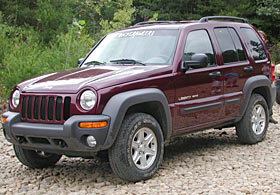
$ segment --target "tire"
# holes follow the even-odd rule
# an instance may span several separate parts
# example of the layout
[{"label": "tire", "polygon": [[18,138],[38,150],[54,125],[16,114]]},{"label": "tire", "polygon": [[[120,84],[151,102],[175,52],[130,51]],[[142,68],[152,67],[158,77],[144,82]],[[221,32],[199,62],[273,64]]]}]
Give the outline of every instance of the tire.
[{"label": "tire", "polygon": [[117,137],[113,146],[109,150],[109,161],[112,169],[115,174],[122,179],[133,182],[144,180],[151,178],[158,168],[162,160],[164,151],[164,140],[161,128],[157,121],[150,115],[142,113],[134,113],[125,117],[120,129]]},{"label": "tire", "polygon": [[269,120],[269,112],[267,104],[265,99],[261,95],[257,94],[252,94],[252,95],[247,108],[243,117],[240,122],[236,125],[236,132],[239,139],[241,143],[250,144],[254,144],[263,140],[264,139],[268,128]]},{"label": "tire", "polygon": [[21,163],[31,168],[46,168],[54,165],[60,160],[61,156],[61,155],[46,153],[39,152],[32,150],[23,149],[22,147],[17,145],[13,145],[14,151],[16,156]]}]

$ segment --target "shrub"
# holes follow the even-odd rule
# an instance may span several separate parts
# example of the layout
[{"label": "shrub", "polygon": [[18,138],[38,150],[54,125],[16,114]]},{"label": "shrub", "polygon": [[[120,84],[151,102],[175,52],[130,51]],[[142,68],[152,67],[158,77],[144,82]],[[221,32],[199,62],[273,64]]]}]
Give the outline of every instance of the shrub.
[{"label": "shrub", "polygon": [[55,40],[54,40],[47,45],[39,41],[40,38],[32,28],[24,27],[26,28],[12,28],[3,24],[0,27],[0,37],[2,41],[0,48],[0,64],[1,68],[0,77],[0,88],[2,98],[7,96],[13,87],[18,83],[35,76],[68,68],[76,67],[78,58],[85,56],[93,44],[93,40],[83,33],[78,27],[71,25],[69,27],[69,33],[58,35]]},{"label": "shrub", "polygon": [[280,64],[280,42],[277,43],[279,44],[276,44],[272,47],[271,52],[272,61],[276,64]]}]

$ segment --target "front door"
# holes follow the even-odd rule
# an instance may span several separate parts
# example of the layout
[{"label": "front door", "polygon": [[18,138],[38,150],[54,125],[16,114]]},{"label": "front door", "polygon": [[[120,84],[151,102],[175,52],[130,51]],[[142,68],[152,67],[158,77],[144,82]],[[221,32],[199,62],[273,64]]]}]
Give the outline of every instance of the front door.
[{"label": "front door", "polygon": [[221,119],[224,114],[223,99],[223,78],[220,71],[220,67],[216,65],[216,58],[213,49],[212,43],[207,30],[202,29],[189,32],[187,37],[184,52],[183,61],[190,61],[193,54],[206,54],[208,57],[208,67],[195,69],[190,69],[186,71],[186,73],[179,75],[175,82],[176,91],[175,110],[176,114],[174,127],[177,132],[189,130],[203,126]]}]

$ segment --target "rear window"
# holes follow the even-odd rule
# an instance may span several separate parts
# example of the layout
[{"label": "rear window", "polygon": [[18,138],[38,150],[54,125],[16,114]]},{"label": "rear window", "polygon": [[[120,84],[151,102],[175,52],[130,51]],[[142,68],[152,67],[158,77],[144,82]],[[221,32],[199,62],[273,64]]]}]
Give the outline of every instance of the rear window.
[{"label": "rear window", "polygon": [[261,42],[256,33],[256,32],[249,28],[241,28],[241,31],[246,41],[246,43],[249,49],[250,49],[250,53],[251,53],[254,60],[262,60],[266,59],[266,56],[265,51]]}]

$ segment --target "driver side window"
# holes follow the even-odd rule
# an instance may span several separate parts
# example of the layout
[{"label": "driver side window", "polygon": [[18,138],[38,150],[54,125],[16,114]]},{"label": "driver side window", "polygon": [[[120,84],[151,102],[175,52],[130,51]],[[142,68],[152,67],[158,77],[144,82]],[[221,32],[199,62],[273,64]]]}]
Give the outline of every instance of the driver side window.
[{"label": "driver side window", "polygon": [[210,40],[209,36],[206,30],[197,30],[189,33],[187,38],[184,50],[184,55],[183,60],[186,61],[190,61],[192,56],[195,54],[204,54],[208,56],[208,66],[211,66],[216,65],[216,61],[213,49],[212,44]]}]

